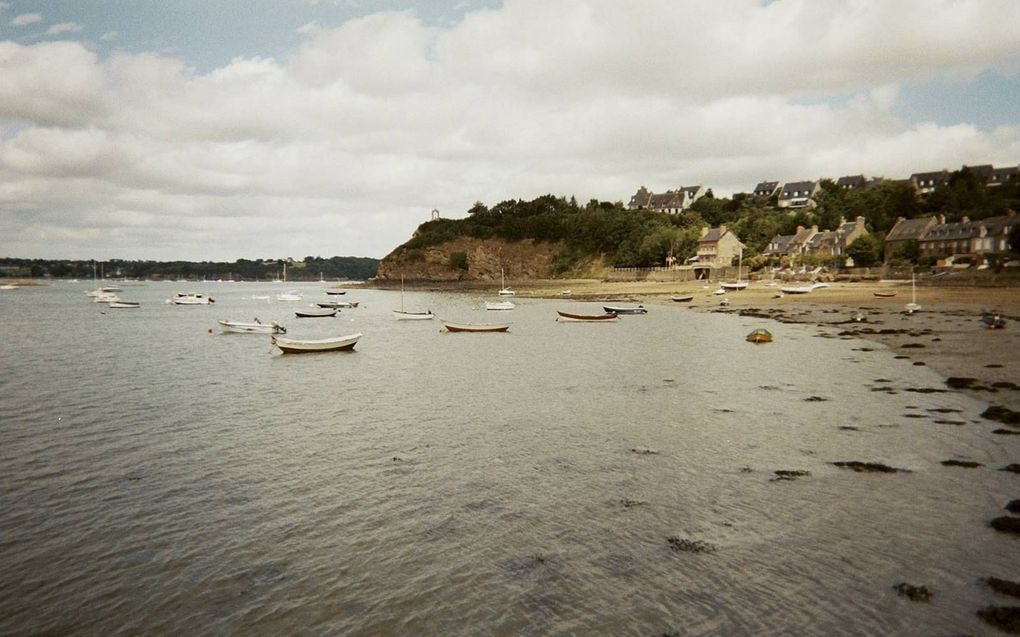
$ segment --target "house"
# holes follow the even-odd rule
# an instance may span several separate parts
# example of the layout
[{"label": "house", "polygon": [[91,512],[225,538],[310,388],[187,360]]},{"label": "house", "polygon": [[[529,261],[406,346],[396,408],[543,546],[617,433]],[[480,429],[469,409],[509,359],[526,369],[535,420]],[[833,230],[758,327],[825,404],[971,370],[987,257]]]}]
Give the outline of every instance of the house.
[{"label": "house", "polygon": [[675,190],[668,190],[664,193],[652,193],[645,186],[641,186],[631,198],[627,206],[628,210],[637,210],[644,209],[676,214],[688,209],[692,203],[705,194],[706,190],[702,185],[679,188]]},{"label": "house", "polygon": [[837,226],[838,240],[841,250],[840,254],[845,254],[846,248],[858,238],[867,234],[866,222],[864,216],[858,216],[854,221],[848,222],[841,217]]},{"label": "house", "polygon": [[938,219],[934,216],[909,219],[899,217],[896,223],[886,235],[883,248],[883,260],[887,262],[891,259],[893,253],[898,247],[911,240],[919,241],[930,229],[938,223]]},{"label": "house", "polygon": [[733,232],[729,231],[725,224],[715,228],[703,227],[698,241],[697,258],[698,267],[722,268],[730,266],[734,260],[746,247]]},{"label": "house", "polygon": [[794,208],[813,207],[814,203],[811,198],[816,194],[819,188],[819,182],[815,181],[801,181],[787,183],[781,188],[777,206],[780,208]]},{"label": "house", "polygon": [[1017,181],[1020,176],[1020,166],[997,168],[993,169],[986,183],[988,187],[998,186]]},{"label": "house", "polygon": [[920,193],[928,193],[933,191],[937,188],[947,185],[949,181],[949,172],[944,169],[940,171],[919,173],[915,173],[910,176],[909,180]]},{"label": "house", "polygon": [[775,235],[770,241],[762,254],[768,257],[777,257],[790,254],[789,249],[789,245],[795,235]]},{"label": "house", "polygon": [[994,171],[994,167],[990,164],[985,165],[970,166],[964,165],[961,169],[969,170],[974,176],[978,183],[984,185],[988,183]]},{"label": "house", "polygon": [[817,232],[806,241],[805,251],[811,254],[822,257],[846,255],[847,247],[860,237],[868,234],[864,217],[860,216],[850,223],[844,219],[840,218],[835,230]]},{"label": "house", "polygon": [[856,175],[852,176],[844,176],[839,178],[836,183],[837,187],[843,190],[863,190],[868,184],[868,180],[862,175]]},{"label": "house", "polygon": [[764,198],[771,198],[779,189],[781,185],[779,181],[768,181],[764,182],[761,182],[755,186],[752,196]]},{"label": "house", "polygon": [[956,255],[980,255],[992,253],[1005,252],[1010,249],[1009,235],[1013,228],[1020,223],[1020,218],[1014,213],[1002,216],[988,218],[974,222],[965,216],[960,222],[945,223],[944,218],[940,218],[940,223],[934,225],[920,240],[921,255],[941,259]]}]

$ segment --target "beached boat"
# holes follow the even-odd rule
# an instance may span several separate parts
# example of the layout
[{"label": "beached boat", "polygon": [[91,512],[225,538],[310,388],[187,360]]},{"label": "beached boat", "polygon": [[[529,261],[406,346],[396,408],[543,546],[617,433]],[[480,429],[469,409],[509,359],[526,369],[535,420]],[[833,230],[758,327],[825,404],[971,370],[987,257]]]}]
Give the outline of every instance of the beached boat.
[{"label": "beached boat", "polygon": [[18,289],[18,286],[13,284],[2,284],[4,285],[0,285],[0,290],[14,290]]},{"label": "beached boat", "polygon": [[140,308],[140,302],[128,301],[117,300],[109,302],[109,307],[113,309],[127,309]]},{"label": "beached boat", "polygon": [[310,340],[292,339],[276,336],[271,337],[271,343],[285,353],[307,353],[352,350],[362,336],[361,332],[349,335],[330,338]]},{"label": "beached boat", "polygon": [[806,285],[780,287],[780,292],[784,294],[804,294],[809,293],[817,289],[830,287],[827,283],[820,282]]},{"label": "beached boat", "polygon": [[916,291],[915,278],[913,272],[912,273],[911,284],[912,300],[910,303],[906,304],[905,309],[908,314],[912,314],[920,310],[921,306],[916,303]]},{"label": "beached boat", "polygon": [[743,250],[741,248],[738,263],[738,275],[736,281],[724,282],[720,283],[721,288],[728,291],[737,291],[746,289],[748,285],[748,282],[741,279],[742,265],[742,254]]},{"label": "beached boat", "polygon": [[897,292],[893,291],[873,291],[873,296],[881,298],[888,298],[896,296]]},{"label": "beached boat", "polygon": [[488,310],[500,311],[503,310],[511,310],[515,308],[514,302],[509,301],[502,301],[498,302],[485,302],[485,309]]},{"label": "beached boat", "polygon": [[401,281],[400,310],[392,310],[394,318],[398,320],[431,320],[435,317],[431,310],[421,311],[405,311],[404,306],[404,279],[401,275]]},{"label": "beached boat", "polygon": [[679,302],[681,303],[686,302],[690,302],[694,299],[693,295],[673,295],[670,299],[674,302]]},{"label": "beached boat", "polygon": [[168,300],[168,302],[177,305],[206,305],[214,303],[216,301],[207,295],[200,293],[177,293],[175,296]]},{"label": "beached boat", "polygon": [[246,333],[285,334],[287,330],[281,325],[275,322],[267,323],[262,323],[257,317],[251,322],[247,322],[224,320],[218,321],[223,332]]},{"label": "beached boat", "polygon": [[503,323],[501,324],[488,323],[484,324],[458,323],[447,321],[442,321],[442,330],[453,333],[460,332],[489,333],[508,332],[510,324]]},{"label": "beached boat", "polygon": [[981,320],[988,329],[1001,329],[1005,327],[1006,321],[1000,314],[991,312],[983,312],[981,316]]},{"label": "beached boat", "polygon": [[618,320],[618,315],[614,313],[608,313],[597,315],[586,315],[563,312],[564,311],[557,311],[558,316],[557,321],[564,322],[610,322]]},{"label": "beached boat", "polygon": [[603,306],[604,311],[609,314],[613,314],[624,315],[624,314],[633,315],[647,314],[647,310],[641,305],[636,306]]},{"label": "beached boat", "polygon": [[867,320],[865,311],[852,311],[850,315],[850,322],[864,322]]},{"label": "beached boat", "polygon": [[746,341],[757,344],[764,343],[770,343],[774,340],[772,334],[767,330],[763,328],[759,328],[754,330],[746,336]]},{"label": "beached boat", "polygon": [[296,310],[295,315],[300,318],[314,318],[335,317],[338,311],[336,308],[305,308],[307,309]]}]

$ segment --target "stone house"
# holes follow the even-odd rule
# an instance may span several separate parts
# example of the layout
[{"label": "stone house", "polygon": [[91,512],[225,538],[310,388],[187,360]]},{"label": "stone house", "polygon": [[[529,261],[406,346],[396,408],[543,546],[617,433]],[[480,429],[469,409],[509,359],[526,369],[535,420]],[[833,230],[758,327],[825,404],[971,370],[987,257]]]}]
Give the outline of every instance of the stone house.
[{"label": "stone house", "polygon": [[949,172],[945,169],[940,171],[917,173],[912,174],[909,179],[919,193],[927,193],[932,192],[937,188],[947,185],[949,181]]},{"label": "stone house", "polygon": [[911,240],[919,241],[933,227],[938,223],[938,219],[934,216],[909,219],[899,217],[896,223],[886,235],[883,247],[883,260],[887,262],[891,259],[893,253],[898,247]]},{"label": "stone house", "polygon": [[852,176],[844,176],[839,178],[836,182],[837,187],[843,190],[862,190],[868,185],[868,180],[862,175],[856,175]]},{"label": "stone house", "polygon": [[942,259],[956,255],[981,255],[1008,251],[1011,247],[1009,243],[1009,235],[1013,228],[1020,222],[1020,218],[1014,213],[1002,216],[992,217],[977,221],[972,221],[966,217],[957,222],[945,223],[943,218],[939,219],[940,223],[934,225],[919,239],[922,256]]},{"label": "stone house", "polygon": [[725,224],[715,228],[702,227],[699,239],[696,260],[699,268],[722,268],[729,267],[733,261],[746,247],[733,232],[729,231]]},{"label": "stone house", "polygon": [[631,198],[627,205],[628,210],[638,210],[643,209],[674,214],[682,212],[691,206],[696,200],[704,195],[706,190],[702,185],[695,186],[681,187],[675,190],[668,190],[663,193],[652,193],[645,186],[641,186]]}]

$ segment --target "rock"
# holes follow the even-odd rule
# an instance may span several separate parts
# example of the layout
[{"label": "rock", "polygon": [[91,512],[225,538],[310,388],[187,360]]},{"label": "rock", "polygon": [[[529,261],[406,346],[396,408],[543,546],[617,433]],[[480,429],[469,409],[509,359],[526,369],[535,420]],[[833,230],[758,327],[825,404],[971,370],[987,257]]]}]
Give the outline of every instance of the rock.
[{"label": "rock", "polygon": [[945,384],[950,387],[956,389],[967,389],[976,383],[978,379],[967,377],[950,377],[946,379]]},{"label": "rock", "polygon": [[930,590],[925,586],[915,586],[904,582],[902,582],[892,587],[902,596],[908,597],[911,601],[920,602],[927,602],[931,600],[932,594]]},{"label": "rock", "polygon": [[1020,473],[1020,464],[1012,463],[1001,468],[998,470],[1016,473]]},{"label": "rock", "polygon": [[1020,500],[1012,500],[1004,506],[1004,509],[1011,512],[1020,514]]},{"label": "rock", "polygon": [[850,469],[856,472],[876,472],[883,473],[908,472],[908,470],[886,466],[885,464],[857,461],[840,461],[831,463],[835,466],[846,469]]},{"label": "rock", "polygon": [[992,519],[988,524],[995,530],[1006,533],[1020,534],[1020,518],[1004,516]]},{"label": "rock", "polygon": [[992,405],[987,408],[981,415],[983,418],[1010,425],[1020,426],[1020,413],[1002,406]]},{"label": "rock", "polygon": [[693,540],[685,538],[680,538],[676,536],[669,536],[667,541],[674,552],[699,553],[715,553],[717,549],[714,545],[700,540]]},{"label": "rock", "polygon": [[1020,582],[1015,582],[994,577],[988,577],[985,581],[995,592],[1014,597],[1020,598]]},{"label": "rock", "polygon": [[985,608],[977,611],[977,615],[987,623],[1007,633],[1014,634],[1020,634],[1020,607],[1014,607],[989,606]]},{"label": "rock", "polygon": [[801,477],[810,475],[810,472],[805,470],[775,470],[774,473],[776,477],[772,478],[771,481],[794,480]]},{"label": "rock", "polygon": [[955,460],[951,459],[940,462],[944,466],[954,466],[968,468],[975,468],[985,466],[982,464],[977,462],[971,461],[967,461]]}]

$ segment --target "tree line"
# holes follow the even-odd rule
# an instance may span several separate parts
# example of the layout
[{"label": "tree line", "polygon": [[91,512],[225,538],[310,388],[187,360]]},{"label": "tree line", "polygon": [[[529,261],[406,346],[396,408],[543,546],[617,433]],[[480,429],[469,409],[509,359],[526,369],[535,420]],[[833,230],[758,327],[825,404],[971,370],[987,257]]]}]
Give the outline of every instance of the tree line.
[{"label": "tree line", "polygon": [[365,280],[376,275],[378,259],[363,257],[335,256],[327,258],[308,256],[301,261],[290,259],[239,259],[233,262],[212,262],[131,260],[111,259],[100,262],[93,260],[60,260],[5,258],[0,259],[0,269],[9,276],[20,276],[87,279],[100,274],[106,277],[137,279],[195,279],[251,281],[264,281],[282,277],[285,261],[287,265],[287,281],[335,280],[340,279]]}]

